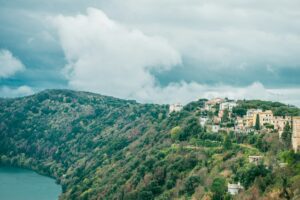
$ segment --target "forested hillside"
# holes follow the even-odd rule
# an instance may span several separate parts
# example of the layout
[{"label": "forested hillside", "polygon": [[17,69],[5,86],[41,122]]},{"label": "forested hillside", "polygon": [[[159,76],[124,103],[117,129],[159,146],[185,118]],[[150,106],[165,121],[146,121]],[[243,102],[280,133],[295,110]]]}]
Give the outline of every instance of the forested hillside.
[{"label": "forested hillside", "polygon": [[[218,199],[300,199],[300,155],[292,152],[289,145],[279,139],[277,134],[270,132],[263,134],[212,133],[199,125],[199,116],[204,115],[200,110],[204,105],[205,100],[200,100],[186,105],[182,111],[169,114],[168,105],[140,104],[134,101],[122,100],[90,93],[65,90],[47,90],[35,95],[16,99],[0,99],[0,161],[2,165],[26,167],[55,178],[62,185],[63,191],[60,199],[162,199]],[[277,106],[281,109],[273,108],[278,112],[285,112],[296,116],[300,109],[282,104],[272,104],[268,102],[261,103],[272,108]],[[236,196],[232,196],[227,193],[227,183],[236,183],[240,181],[244,188],[242,192]],[[264,163],[256,165],[248,161],[249,155],[260,155],[264,157]],[[237,114],[247,107],[256,106],[256,102],[241,101],[239,107],[235,110]],[[280,167],[280,163],[286,163],[286,167]]]}]

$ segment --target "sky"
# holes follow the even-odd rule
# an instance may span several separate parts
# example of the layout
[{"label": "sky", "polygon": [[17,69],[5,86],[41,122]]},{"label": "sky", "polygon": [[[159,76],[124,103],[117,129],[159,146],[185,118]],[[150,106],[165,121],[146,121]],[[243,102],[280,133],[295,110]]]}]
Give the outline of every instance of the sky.
[{"label": "sky", "polygon": [[40,0],[0,0],[0,97],[15,97],[27,95],[46,89],[62,88],[87,91],[128,99],[134,99],[140,102],[165,103],[187,102],[201,98],[226,97],[234,99],[260,99],[277,101],[300,106],[300,0],[276,0],[253,0],[249,1],[231,0],[126,0],[113,0],[109,1],[99,0],[54,0],[50,1]]}]

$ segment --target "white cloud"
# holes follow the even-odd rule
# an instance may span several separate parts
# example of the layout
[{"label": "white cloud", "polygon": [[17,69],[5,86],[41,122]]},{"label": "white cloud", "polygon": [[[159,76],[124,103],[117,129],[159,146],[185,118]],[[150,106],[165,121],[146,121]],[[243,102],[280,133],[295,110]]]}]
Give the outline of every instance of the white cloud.
[{"label": "white cloud", "polygon": [[25,69],[25,67],[19,59],[13,56],[11,52],[5,49],[0,49],[0,78],[5,78],[14,75],[16,72],[21,71]]},{"label": "white cloud", "polygon": [[0,89],[0,96],[3,97],[8,97],[10,98],[24,96],[30,95],[34,93],[33,89],[31,87],[24,85],[23,86],[17,87],[16,88],[5,86],[1,86]]},{"label": "white cloud", "polygon": [[164,71],[169,69],[173,66],[181,63],[181,58],[178,52],[170,46],[168,42],[163,38],[152,36],[148,36],[136,29],[131,30],[110,19],[100,10],[89,8],[86,15],[79,15],[72,17],[59,16],[53,19],[54,23],[57,27],[62,46],[64,50],[68,63],[65,69],[66,75],[69,81],[69,85],[73,88],[98,92],[103,94],[107,94],[119,97],[127,98],[134,97],[136,92],[149,88],[155,87],[155,78],[150,74],[150,70]]},{"label": "white cloud", "polygon": [[171,84],[166,87],[162,88],[158,87],[152,88],[148,88],[144,90],[137,93],[137,99],[147,103],[149,101],[157,103],[172,103],[176,102],[187,103],[196,100],[200,98],[205,98],[209,99],[219,97],[228,98],[237,100],[242,99],[259,99],[264,100],[277,101],[293,105],[300,106],[300,88],[291,88],[269,89],[265,88],[260,82],[255,82],[248,86],[244,87],[235,87],[227,85],[207,85],[201,84],[194,82],[190,83],[183,82],[179,83],[175,83]]},{"label": "white cloud", "polygon": [[206,1],[207,0],[189,1],[188,5],[184,0],[165,1],[163,0],[130,0],[122,2],[116,0],[116,2],[110,10],[111,16],[123,21],[130,26],[137,27],[144,32],[163,36],[168,38],[173,46],[185,57],[196,59],[199,68],[215,67],[213,68],[235,68],[239,66],[243,63],[248,63],[248,67],[255,68],[265,68],[269,65],[282,68],[289,67],[299,67],[300,57],[298,56],[300,49],[300,14],[299,10],[300,2],[296,0],[292,0],[288,2],[281,0],[274,2],[269,0],[255,1],[242,1],[232,0],[224,1],[214,0]]},{"label": "white cloud", "polygon": [[[129,28],[108,18],[101,10],[91,8],[87,10],[87,15],[66,16],[60,15],[52,19],[57,29],[68,63],[64,70],[64,72],[69,82],[71,88],[91,91],[123,98],[127,98],[136,99],[142,102],[169,103],[174,102],[180,102],[185,103],[198,98],[227,97],[234,99],[250,99],[279,100],[289,103],[299,104],[299,95],[293,95],[294,100],[286,98],[283,94],[292,94],[289,90],[281,89],[274,90],[266,89],[260,82],[255,82],[247,87],[234,87],[226,85],[204,85],[194,82],[188,83],[184,82],[176,83],[171,83],[165,87],[157,86],[155,77],[149,72],[152,70],[168,70],[181,63],[181,57],[178,51],[172,47],[166,39],[159,37],[146,35],[139,30]],[[230,53],[225,49],[218,52],[224,54]],[[232,38],[239,36],[233,33]],[[213,50],[215,49],[211,49],[212,53],[219,54]],[[210,51],[209,47],[206,51]]]}]

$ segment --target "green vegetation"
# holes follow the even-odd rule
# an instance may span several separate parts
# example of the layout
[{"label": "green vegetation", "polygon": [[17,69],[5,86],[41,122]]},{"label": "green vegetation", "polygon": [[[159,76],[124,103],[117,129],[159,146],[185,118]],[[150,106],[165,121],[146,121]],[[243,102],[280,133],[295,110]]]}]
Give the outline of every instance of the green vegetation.
[{"label": "green vegetation", "polygon": [[284,144],[286,148],[287,149],[288,149],[292,146],[291,145],[292,131],[290,126],[289,123],[287,123],[284,128],[281,138],[282,139]]},{"label": "green vegetation", "polygon": [[[32,96],[14,99],[0,99],[0,164],[5,165],[26,167],[55,178],[62,185],[63,193],[59,199],[118,199],[123,200],[132,199],[149,200],[188,199],[249,199],[249,193],[254,196],[253,189],[259,191],[254,199],[270,199],[274,196],[279,199],[285,199],[299,196],[300,176],[300,155],[290,151],[287,142],[290,135],[290,127],[285,129],[283,140],[279,140],[277,135],[273,133],[257,134],[228,133],[224,132],[213,133],[199,125],[199,116],[215,115],[200,111],[206,101],[202,99],[186,105],[182,111],[169,114],[167,105],[141,104],[134,101],[123,100],[84,92],[77,92],[66,90],[48,90]],[[296,114],[300,109],[277,103],[260,102],[264,107]],[[232,183],[240,181],[245,188],[237,197],[230,196],[227,192],[227,183]],[[265,159],[264,165],[256,165],[248,162],[248,155],[262,155]],[[234,113],[240,116],[244,111],[243,107],[261,105],[256,102],[242,101]],[[230,116],[226,114],[222,121],[231,126],[233,122]],[[279,168],[279,162],[287,162],[287,167]]]},{"label": "green vegetation", "polygon": [[258,113],[256,116],[255,124],[255,128],[256,130],[260,130],[260,118]]},{"label": "green vegetation", "polygon": [[268,110],[272,110],[274,115],[277,116],[298,116],[300,115],[300,111],[297,107],[290,105],[286,105],[282,103],[276,102],[267,101],[257,100],[240,100],[236,103],[238,103],[238,106],[233,109],[233,113],[234,113],[239,116],[245,115],[248,108],[249,109],[257,109]]}]

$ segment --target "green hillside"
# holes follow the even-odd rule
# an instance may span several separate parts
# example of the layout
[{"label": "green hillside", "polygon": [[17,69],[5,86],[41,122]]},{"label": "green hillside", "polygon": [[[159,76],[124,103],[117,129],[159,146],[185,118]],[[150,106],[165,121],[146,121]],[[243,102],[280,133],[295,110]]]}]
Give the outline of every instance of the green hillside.
[{"label": "green hillside", "polygon": [[[199,117],[204,114],[200,110],[204,105],[205,100],[200,100],[186,105],[182,111],[169,114],[168,105],[142,104],[133,101],[123,100],[91,93],[66,90],[47,90],[32,96],[14,99],[0,99],[0,161],[2,165],[18,166],[32,169],[40,173],[53,177],[62,185],[63,191],[60,199],[137,199],[141,200],[154,199],[212,199],[216,200],[227,199],[300,199],[300,155],[290,151],[290,144],[278,139],[278,134],[270,132],[264,134],[213,133],[200,126]],[[245,109],[259,105],[263,105],[279,114],[296,115],[300,112],[298,108],[275,103],[252,101],[241,101],[235,111],[237,115]],[[241,182],[245,189],[238,196],[232,196],[227,193],[227,183],[236,183]],[[260,155],[264,157],[264,163],[257,165],[248,162],[248,155]],[[287,167],[280,167],[278,163],[287,163]]]}]

